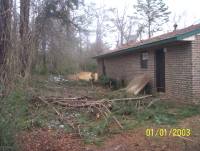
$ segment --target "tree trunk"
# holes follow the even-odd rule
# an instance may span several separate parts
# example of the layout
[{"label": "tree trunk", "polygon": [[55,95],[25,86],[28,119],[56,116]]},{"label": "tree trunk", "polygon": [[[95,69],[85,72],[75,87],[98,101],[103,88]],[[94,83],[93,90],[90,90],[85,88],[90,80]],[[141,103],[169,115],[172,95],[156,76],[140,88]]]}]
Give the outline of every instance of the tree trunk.
[{"label": "tree trunk", "polygon": [[123,45],[124,40],[123,37],[124,39],[124,34],[122,30],[124,29],[121,29],[120,34],[120,45]]},{"label": "tree trunk", "polygon": [[[6,54],[9,48],[10,41],[11,25],[11,17],[10,4],[10,0],[0,0],[0,67],[2,67],[5,62],[6,56]],[[0,72],[1,74],[1,70]]]},{"label": "tree trunk", "polygon": [[[16,1],[18,0],[14,0],[13,3],[13,32],[14,38],[18,38],[17,37],[17,20],[18,22],[17,15],[17,2]],[[16,40],[17,39],[15,39],[15,40]]]},{"label": "tree trunk", "polygon": [[72,34],[71,36],[72,32],[71,29],[72,31],[70,19],[71,18],[70,5],[70,1],[68,0],[67,3],[66,18],[67,16],[66,20],[67,18],[67,24],[66,28],[67,36],[67,40],[71,40],[72,36]]},{"label": "tree trunk", "polygon": [[151,26],[150,17],[148,17],[148,37],[151,38]]},{"label": "tree trunk", "polygon": [[28,62],[29,53],[28,46],[28,40],[29,24],[29,20],[30,4],[30,0],[20,0],[20,31],[21,45],[22,45],[20,57],[21,59],[21,72],[22,76],[25,76],[25,72],[27,68]]},{"label": "tree trunk", "polygon": [[43,62],[43,68],[45,71],[47,67],[46,62],[46,41],[47,43],[46,35],[47,34],[43,33],[42,40],[42,52],[43,58],[42,56],[43,60],[42,58]]}]

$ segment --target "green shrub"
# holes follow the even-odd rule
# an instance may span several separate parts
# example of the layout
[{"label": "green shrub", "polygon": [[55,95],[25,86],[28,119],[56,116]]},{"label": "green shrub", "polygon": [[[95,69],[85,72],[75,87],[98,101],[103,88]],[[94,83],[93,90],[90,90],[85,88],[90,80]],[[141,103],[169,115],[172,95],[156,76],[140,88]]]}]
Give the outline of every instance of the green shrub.
[{"label": "green shrub", "polygon": [[115,79],[109,78],[109,77],[105,75],[101,75],[99,78],[99,83],[104,86],[107,87],[108,87],[115,90],[116,89],[120,88],[120,83]]},{"label": "green shrub", "polygon": [[15,142],[14,140],[15,134],[21,130],[28,128],[30,126],[30,122],[28,122],[28,104],[27,97],[23,91],[21,90],[15,90],[7,97],[2,100],[1,99],[0,112],[0,147],[5,146],[9,148],[10,146],[11,148],[15,146]]},{"label": "green shrub", "polygon": [[110,78],[104,75],[101,75],[99,78],[99,83],[104,86],[111,84],[110,83]]}]

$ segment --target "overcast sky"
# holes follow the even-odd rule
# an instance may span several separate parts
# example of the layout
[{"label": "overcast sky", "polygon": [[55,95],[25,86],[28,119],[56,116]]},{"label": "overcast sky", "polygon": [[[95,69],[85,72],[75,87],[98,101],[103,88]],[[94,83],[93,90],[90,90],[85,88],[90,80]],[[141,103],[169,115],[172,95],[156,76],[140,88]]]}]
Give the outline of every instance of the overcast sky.
[{"label": "overcast sky", "polygon": [[[167,32],[173,30],[173,27],[174,21],[178,22],[178,28],[182,28],[194,24],[200,23],[200,10],[199,8],[200,4],[200,0],[164,0],[169,7],[169,9],[172,13],[170,16],[170,22],[165,25],[164,26],[164,31],[162,32]],[[135,5],[137,1],[138,0],[85,0],[86,3],[88,3],[92,2],[97,4],[97,6],[102,6],[104,5],[108,7],[116,8],[122,11],[125,6],[129,6],[129,10],[130,14],[133,10],[133,5]]]},{"label": "overcast sky", "polygon": [[[169,7],[170,11],[172,12],[171,17],[172,20],[176,14],[176,16],[182,15],[182,20],[184,20],[186,25],[187,26],[196,22],[200,22],[200,10],[199,8],[200,4],[200,0],[164,0]],[[124,6],[129,6],[129,9],[132,9],[134,4],[136,4],[137,0],[85,0],[86,2],[87,3],[92,2],[96,3],[99,6],[106,5],[104,6],[118,8],[119,10],[124,8]],[[185,25],[180,25],[183,26]]]}]

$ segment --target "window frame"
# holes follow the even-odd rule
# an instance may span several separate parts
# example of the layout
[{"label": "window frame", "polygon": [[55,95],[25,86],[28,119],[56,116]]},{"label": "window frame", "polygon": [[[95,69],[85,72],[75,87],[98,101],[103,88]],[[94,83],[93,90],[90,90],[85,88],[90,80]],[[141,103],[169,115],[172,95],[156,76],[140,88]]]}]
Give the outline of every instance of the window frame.
[{"label": "window frame", "polygon": [[148,67],[149,53],[146,51],[144,51],[140,53],[140,67],[143,69],[147,69]]}]

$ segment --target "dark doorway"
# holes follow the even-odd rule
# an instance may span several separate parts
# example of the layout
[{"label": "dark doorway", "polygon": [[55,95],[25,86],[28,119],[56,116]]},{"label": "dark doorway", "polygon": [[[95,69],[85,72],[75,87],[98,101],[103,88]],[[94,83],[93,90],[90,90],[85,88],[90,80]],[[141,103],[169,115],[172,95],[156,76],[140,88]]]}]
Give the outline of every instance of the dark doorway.
[{"label": "dark doorway", "polygon": [[106,69],[104,61],[104,59],[102,59],[102,68],[103,72],[102,70],[104,77],[106,74]]},{"label": "dark doorway", "polygon": [[165,56],[164,49],[160,49],[156,51],[156,83],[157,91],[160,92],[165,92]]}]

